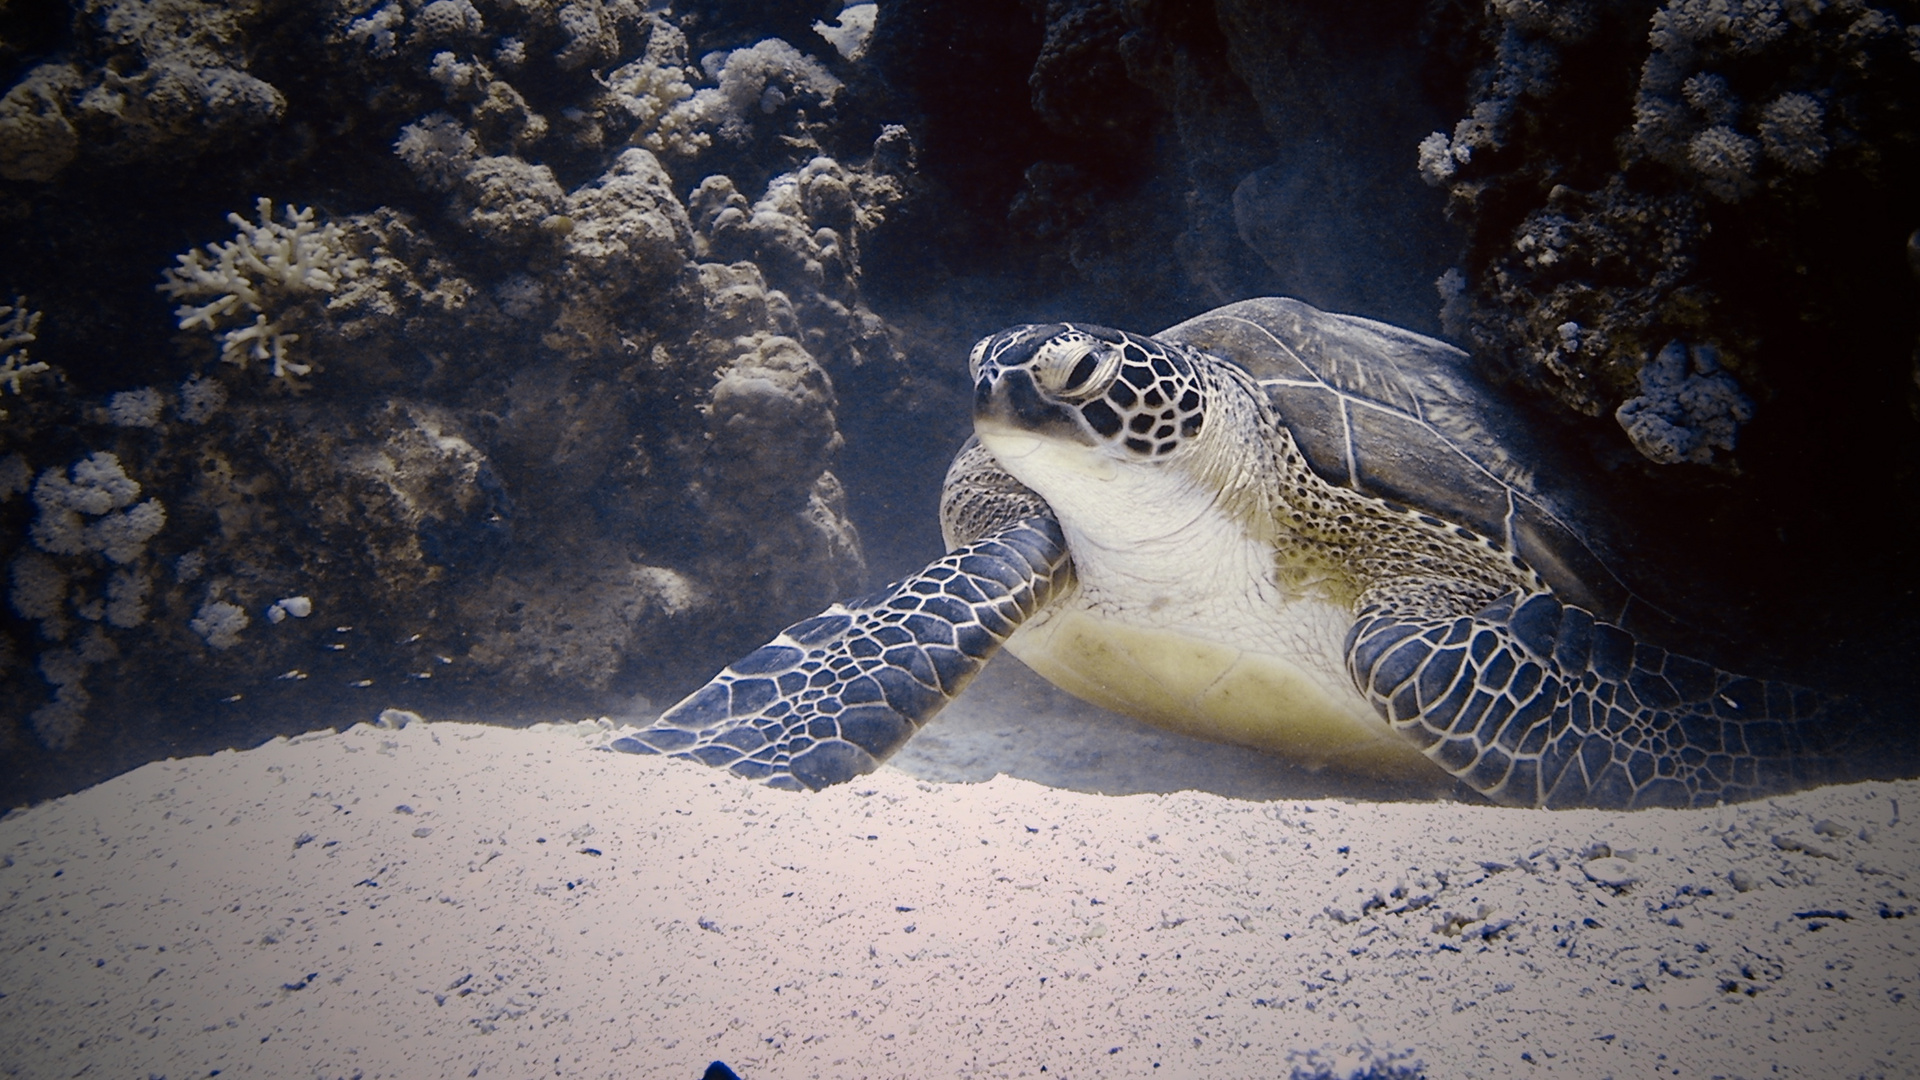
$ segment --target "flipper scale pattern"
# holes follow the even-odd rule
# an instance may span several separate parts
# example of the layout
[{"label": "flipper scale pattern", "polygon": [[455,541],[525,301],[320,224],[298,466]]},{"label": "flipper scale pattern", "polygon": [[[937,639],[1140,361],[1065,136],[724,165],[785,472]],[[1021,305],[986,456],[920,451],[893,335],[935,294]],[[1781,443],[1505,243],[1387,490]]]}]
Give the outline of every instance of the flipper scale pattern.
[{"label": "flipper scale pattern", "polygon": [[1433,614],[1387,594],[1363,605],[1346,642],[1349,675],[1380,716],[1440,765],[1500,803],[1553,807],[1701,806],[1764,796],[1820,782],[1835,759],[1838,701],[1794,685],[1740,676],[1635,640],[1626,632],[1548,594],[1511,592],[1469,616]]},{"label": "flipper scale pattern", "polygon": [[649,728],[612,742],[612,750],[690,758],[781,789],[819,789],[873,770],[963,689],[1017,627],[1072,581],[1072,571],[1061,529],[1050,513],[1037,513],[960,547],[911,577],[850,605],[838,605],[789,627],[767,644],[733,663],[706,685],[663,713]]}]

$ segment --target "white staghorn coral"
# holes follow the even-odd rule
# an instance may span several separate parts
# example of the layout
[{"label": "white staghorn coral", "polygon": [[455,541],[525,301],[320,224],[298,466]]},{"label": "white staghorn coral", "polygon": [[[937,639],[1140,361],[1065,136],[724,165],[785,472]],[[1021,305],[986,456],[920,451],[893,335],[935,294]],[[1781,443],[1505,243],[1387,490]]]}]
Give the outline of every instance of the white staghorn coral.
[{"label": "white staghorn coral", "polygon": [[27,309],[24,299],[17,297],[12,305],[0,305],[0,383],[16,394],[21,393],[21,380],[27,375],[45,372],[49,366],[43,362],[29,362],[26,346],[36,341],[41,314]]},{"label": "white staghorn coral", "polygon": [[[275,377],[308,374],[310,366],[289,360],[286,346],[300,336],[283,330],[272,313],[300,294],[332,293],[342,281],[358,277],[369,264],[349,252],[338,224],[316,224],[313,209],[284,208],[284,222],[273,221],[274,201],[262,196],[256,203],[259,222],[249,222],[236,213],[227,215],[238,231],[232,240],[183,253],[157,289],[175,299],[206,300],[202,303],[182,303],[175,312],[180,329],[204,327],[219,337],[223,360],[245,368],[250,360],[272,360]],[[230,321],[245,319],[249,313],[253,320],[220,333]]]}]

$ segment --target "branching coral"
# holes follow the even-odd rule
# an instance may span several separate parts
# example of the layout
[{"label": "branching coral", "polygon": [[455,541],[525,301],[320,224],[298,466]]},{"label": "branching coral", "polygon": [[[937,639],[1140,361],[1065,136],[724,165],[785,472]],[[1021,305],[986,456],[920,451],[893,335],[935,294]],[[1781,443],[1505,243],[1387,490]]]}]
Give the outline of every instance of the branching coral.
[{"label": "branching coral", "polygon": [[36,735],[44,745],[53,750],[63,750],[69,747],[85,722],[85,711],[93,698],[82,683],[92,666],[118,657],[120,651],[96,628],[72,647],[50,650],[41,654],[38,666],[43,678],[55,689],[55,697],[32,713],[31,722]]},{"label": "branching coral", "polygon": [[1781,95],[1764,107],[1758,127],[1762,144],[1768,156],[1792,173],[1813,173],[1819,169],[1827,156],[1829,144],[1822,130],[1826,113],[1817,99],[1805,93],[1790,92]]},{"label": "branching coral", "polygon": [[[1559,66],[1559,45],[1585,36],[1592,20],[1585,4],[1562,5],[1565,9],[1558,17],[1534,11],[1548,6],[1530,2],[1495,5],[1518,10],[1519,15],[1499,39],[1496,57],[1470,116],[1459,121],[1451,135],[1435,131],[1417,145],[1417,169],[1430,185],[1439,186],[1451,180],[1460,166],[1471,161],[1476,152],[1498,150],[1507,143],[1508,129],[1523,97],[1541,98],[1553,84]],[[1552,32],[1553,38],[1534,36],[1538,31]]]},{"label": "branching coral", "polygon": [[631,131],[636,142],[657,154],[692,154],[705,145],[692,127],[695,117],[691,110],[680,107],[695,96],[691,82],[696,74],[688,66],[686,37],[677,27],[661,19],[655,22],[645,50],[640,57],[612,71],[604,81],[605,89],[597,106],[606,117],[622,116],[625,122],[616,126]]},{"label": "branching coral", "polygon": [[[74,641],[72,615],[123,630],[146,622],[151,589],[150,562],[142,558],[148,544],[166,523],[166,514],[158,498],[137,502],[142,485],[127,476],[115,454],[97,451],[65,468],[46,468],[32,487],[37,514],[28,535],[33,545],[11,561],[9,600],[19,616],[37,622],[40,637],[52,642]],[[43,744],[54,750],[64,749],[80,729],[91,697],[81,684],[90,667],[119,657],[119,649],[97,624],[81,635],[74,646],[41,652],[39,668],[44,679],[55,691],[53,699],[32,713],[32,725]],[[112,567],[101,597],[89,583],[101,570],[95,555],[104,556]],[[10,489],[26,463],[16,455],[4,465]]]},{"label": "branching coral", "polygon": [[[1859,0],[1784,3],[1779,0],[1671,0],[1653,14],[1649,35],[1650,53],[1643,65],[1634,110],[1632,149],[1694,178],[1711,196],[1732,203],[1750,197],[1764,179],[1761,154],[1789,174],[1811,174],[1823,168],[1829,149],[1827,108],[1820,95],[1837,91],[1848,97],[1872,70],[1876,53],[1892,53],[1903,40],[1898,19]],[[1776,82],[1762,107],[1750,108],[1730,88],[1738,82],[1764,88],[1757,73],[1773,74],[1781,66],[1789,72],[1784,89]]]},{"label": "branching coral", "polygon": [[51,641],[66,638],[70,624],[64,611],[69,588],[69,580],[55,561],[40,552],[29,549],[15,557],[10,566],[10,599],[13,609],[23,618],[40,623],[40,634]]},{"label": "branching coral", "polygon": [[[277,320],[279,311],[305,295],[332,293],[342,281],[359,276],[368,264],[348,251],[339,225],[316,223],[313,209],[284,208],[284,222],[273,221],[273,200],[262,196],[256,203],[258,222],[249,222],[236,213],[227,216],[237,229],[234,239],[182,254],[157,289],[176,299],[207,299],[203,304],[183,303],[175,311],[180,329],[206,328],[219,338],[222,360],[245,368],[251,360],[272,360],[275,377],[309,374],[311,367],[288,359],[287,346],[300,335],[286,331]],[[250,315],[253,320],[222,332],[220,328]]]},{"label": "branching coral", "polygon": [[479,141],[458,120],[443,112],[436,112],[402,128],[394,146],[395,152],[423,185],[439,191],[451,191],[472,168],[480,153]]},{"label": "branching coral", "polygon": [[45,362],[30,362],[27,346],[37,341],[37,332],[42,313],[28,310],[24,298],[16,298],[12,305],[0,305],[0,385],[16,394],[21,393],[21,384],[24,376],[45,372],[50,368]]},{"label": "branching coral", "polygon": [[135,568],[121,568],[114,572],[107,585],[106,621],[117,628],[128,629],[141,625],[147,620],[148,596],[152,588],[152,580],[148,575]]},{"label": "branching coral", "polygon": [[404,11],[398,2],[390,2],[361,17],[353,19],[344,30],[345,39],[362,45],[375,58],[391,57],[396,49],[398,31],[405,23]]},{"label": "branching coral", "polygon": [[1725,201],[1736,202],[1750,194],[1754,187],[1752,172],[1759,155],[1757,141],[1725,125],[1716,124],[1699,131],[1688,141],[1686,160],[1698,175],[1701,185],[1711,194]]}]

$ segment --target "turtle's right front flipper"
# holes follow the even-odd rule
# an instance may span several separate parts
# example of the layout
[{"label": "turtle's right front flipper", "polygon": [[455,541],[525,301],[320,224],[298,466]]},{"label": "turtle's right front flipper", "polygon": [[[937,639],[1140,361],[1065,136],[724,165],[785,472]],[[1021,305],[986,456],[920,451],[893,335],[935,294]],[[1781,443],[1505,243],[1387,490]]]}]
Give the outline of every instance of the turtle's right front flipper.
[{"label": "turtle's right front flipper", "polygon": [[923,570],[867,599],[840,605],[787,628],[771,642],[730,665],[705,686],[661,715],[650,728],[613,742],[612,749],[690,758],[775,787],[817,790],[873,770],[959,693],[1015,629],[1071,581],[1072,573],[1061,529],[1051,514],[1040,512],[959,547]]}]

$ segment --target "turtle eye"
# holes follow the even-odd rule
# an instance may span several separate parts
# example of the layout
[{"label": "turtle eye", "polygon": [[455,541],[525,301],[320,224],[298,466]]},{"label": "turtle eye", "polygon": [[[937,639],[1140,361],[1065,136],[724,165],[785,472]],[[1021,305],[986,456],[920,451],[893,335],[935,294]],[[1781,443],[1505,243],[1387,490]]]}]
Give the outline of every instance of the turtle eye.
[{"label": "turtle eye", "polygon": [[1080,358],[1060,388],[1063,392],[1072,393],[1080,389],[1093,375],[1097,369],[1098,365],[1094,352],[1090,352]]}]

